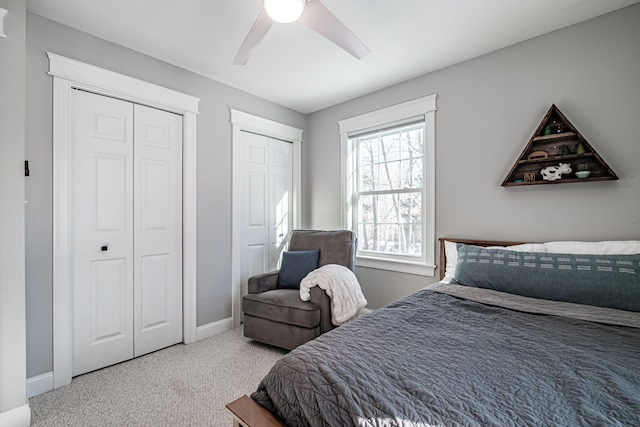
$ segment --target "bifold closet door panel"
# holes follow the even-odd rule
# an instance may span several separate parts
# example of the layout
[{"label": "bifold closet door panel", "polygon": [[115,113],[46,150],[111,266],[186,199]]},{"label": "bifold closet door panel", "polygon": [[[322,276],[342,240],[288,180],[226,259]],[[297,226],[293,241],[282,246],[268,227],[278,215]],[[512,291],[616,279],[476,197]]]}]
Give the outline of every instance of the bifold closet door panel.
[{"label": "bifold closet door panel", "polygon": [[135,148],[134,153],[134,314],[134,356],[139,356],[177,343],[182,342],[182,116],[135,104],[134,109],[134,132]]},{"label": "bifold closet door panel", "polygon": [[133,358],[133,187],[133,104],[126,102],[77,90],[72,91],[70,167],[70,221],[72,256],[72,270],[73,325],[73,376]]},{"label": "bifold closet door panel", "polygon": [[286,244],[289,233],[292,229],[293,223],[293,175],[292,171],[293,163],[293,144],[288,142],[270,138],[269,143],[269,179],[268,204],[270,223],[269,237],[270,247],[269,255],[271,267],[276,268]]}]

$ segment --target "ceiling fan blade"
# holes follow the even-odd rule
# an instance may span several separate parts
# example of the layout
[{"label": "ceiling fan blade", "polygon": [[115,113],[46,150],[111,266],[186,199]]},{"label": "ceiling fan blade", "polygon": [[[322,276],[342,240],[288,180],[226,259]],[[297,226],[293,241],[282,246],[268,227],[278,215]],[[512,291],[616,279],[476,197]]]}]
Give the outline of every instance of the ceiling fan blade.
[{"label": "ceiling fan blade", "polygon": [[299,21],[334,43],[355,57],[361,59],[371,52],[358,37],[352,32],[331,12],[319,0],[308,1]]},{"label": "ceiling fan blade", "polygon": [[234,65],[245,65],[256,48],[265,36],[274,23],[263,8],[261,13],[256,20],[250,30],[239,49],[233,62]]}]

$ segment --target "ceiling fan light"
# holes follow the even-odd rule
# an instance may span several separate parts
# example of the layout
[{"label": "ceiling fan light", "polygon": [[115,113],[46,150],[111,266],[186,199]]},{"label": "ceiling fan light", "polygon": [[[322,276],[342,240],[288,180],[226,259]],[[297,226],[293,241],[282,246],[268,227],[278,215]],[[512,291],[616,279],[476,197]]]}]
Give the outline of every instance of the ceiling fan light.
[{"label": "ceiling fan light", "polygon": [[290,23],[296,21],[301,15],[304,9],[307,0],[263,0],[263,7],[270,18],[275,21],[281,23]]}]

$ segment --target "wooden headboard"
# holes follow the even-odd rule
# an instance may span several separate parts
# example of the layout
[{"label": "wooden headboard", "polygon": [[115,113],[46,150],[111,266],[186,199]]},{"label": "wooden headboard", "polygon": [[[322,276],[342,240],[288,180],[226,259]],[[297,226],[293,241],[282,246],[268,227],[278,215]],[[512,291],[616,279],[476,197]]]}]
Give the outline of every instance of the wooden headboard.
[{"label": "wooden headboard", "polygon": [[444,241],[450,241],[456,243],[460,243],[473,245],[478,246],[509,246],[522,244],[526,242],[501,241],[481,240],[466,239],[458,238],[451,238],[445,237],[439,238],[440,246],[439,276],[439,281],[444,278],[446,266],[446,259],[445,248]]}]

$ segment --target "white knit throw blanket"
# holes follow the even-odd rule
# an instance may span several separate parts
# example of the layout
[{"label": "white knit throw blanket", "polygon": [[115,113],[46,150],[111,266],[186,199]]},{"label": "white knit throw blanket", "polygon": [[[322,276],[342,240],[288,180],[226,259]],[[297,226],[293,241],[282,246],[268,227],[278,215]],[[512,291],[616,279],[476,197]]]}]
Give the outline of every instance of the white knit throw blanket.
[{"label": "white knit throw blanket", "polygon": [[300,283],[300,298],[304,301],[310,301],[310,287],[317,286],[326,291],[331,300],[332,323],[335,325],[343,324],[356,315],[367,303],[357,279],[351,270],[341,265],[333,264],[327,264],[309,273]]}]

